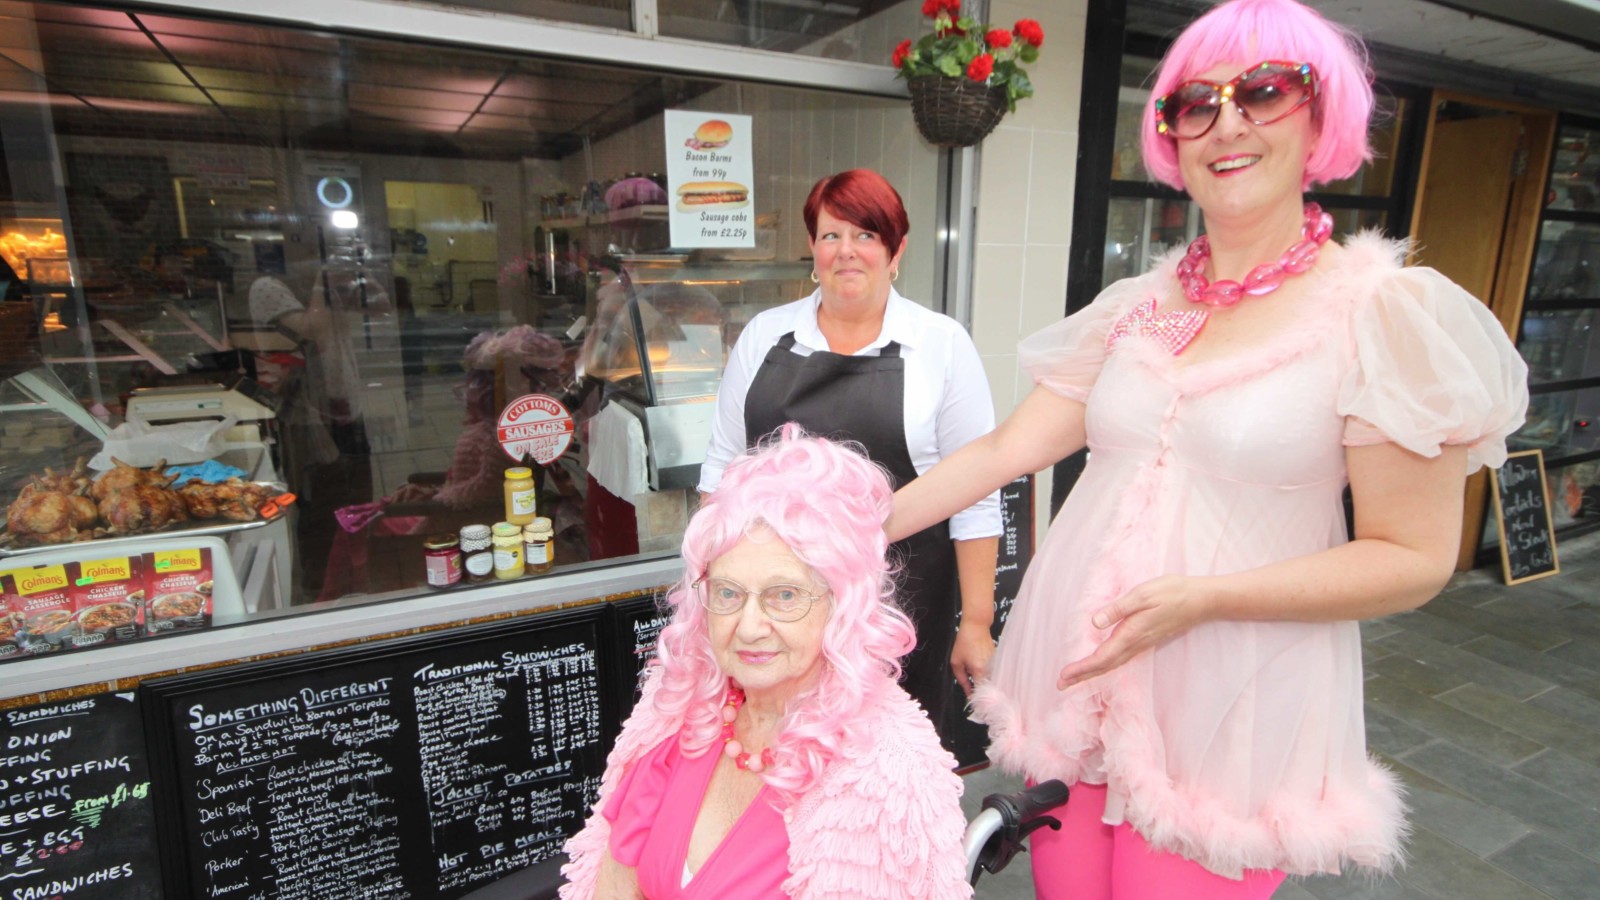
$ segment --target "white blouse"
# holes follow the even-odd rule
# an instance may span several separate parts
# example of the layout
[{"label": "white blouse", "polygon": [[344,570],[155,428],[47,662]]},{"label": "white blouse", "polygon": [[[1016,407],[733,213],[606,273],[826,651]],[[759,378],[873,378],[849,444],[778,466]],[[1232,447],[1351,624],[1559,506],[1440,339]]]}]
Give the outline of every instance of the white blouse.
[{"label": "white blouse", "polygon": [[[905,366],[904,423],[911,459],[919,475],[970,441],[993,430],[995,423],[989,384],[972,338],[955,320],[909,301],[891,289],[879,337],[854,355],[876,357],[891,340],[900,344]],[[806,356],[829,348],[817,322],[820,290],[806,298],[759,313],[747,325],[732,350],[719,391],[711,441],[698,485],[700,492],[715,491],[727,463],[746,450],[745,401],[751,383],[769,351],[785,333],[795,332],[794,352]],[[950,518],[951,539],[964,540],[997,536],[1002,531],[998,491]]]}]

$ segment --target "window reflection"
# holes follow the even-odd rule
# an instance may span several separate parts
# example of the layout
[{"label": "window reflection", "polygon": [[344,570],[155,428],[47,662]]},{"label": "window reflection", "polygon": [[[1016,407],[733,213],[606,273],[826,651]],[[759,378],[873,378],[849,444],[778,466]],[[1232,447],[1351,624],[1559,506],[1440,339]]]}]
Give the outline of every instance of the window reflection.
[{"label": "window reflection", "polygon": [[[504,519],[501,415],[516,398],[536,393],[559,399],[576,423],[567,453],[535,471],[538,514],[553,519],[559,568],[677,550],[705,440],[694,412],[711,408],[726,349],[756,312],[812,292],[802,203],[815,178],[854,164],[883,170],[904,196],[914,226],[898,289],[919,302],[935,304],[934,245],[936,152],[912,136],[909,107],[898,101],[190,18],[23,2],[5,7],[5,34],[26,68],[0,101],[0,260],[0,348],[18,347],[0,366],[0,380],[41,362],[63,383],[71,412],[115,426],[140,409],[166,423],[174,396],[242,413],[222,461],[298,494],[291,525],[260,530],[278,585],[246,599],[256,608],[414,594],[424,586],[426,538]],[[737,111],[752,117],[754,246],[729,249],[673,247],[668,229],[663,109]],[[44,410],[5,419],[24,423],[0,454],[0,488],[12,496],[29,474],[96,453],[100,441],[65,412]],[[515,4],[534,16],[577,4]],[[0,382],[0,403],[17,392]]]}]

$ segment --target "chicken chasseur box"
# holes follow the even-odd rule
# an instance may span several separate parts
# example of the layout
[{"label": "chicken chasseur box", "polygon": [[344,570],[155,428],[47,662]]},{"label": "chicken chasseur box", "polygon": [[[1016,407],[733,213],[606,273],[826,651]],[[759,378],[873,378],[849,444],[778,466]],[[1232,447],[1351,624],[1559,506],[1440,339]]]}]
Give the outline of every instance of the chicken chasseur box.
[{"label": "chicken chasseur box", "polygon": [[146,590],[141,556],[118,556],[70,563],[67,570],[71,579],[78,633],[73,640],[74,645],[80,647],[135,639],[145,635],[145,604]]},{"label": "chicken chasseur box", "polygon": [[212,618],[213,568],[211,551],[204,547],[186,547],[177,549],[150,552],[143,555],[147,605],[146,630],[150,636],[209,627]]}]

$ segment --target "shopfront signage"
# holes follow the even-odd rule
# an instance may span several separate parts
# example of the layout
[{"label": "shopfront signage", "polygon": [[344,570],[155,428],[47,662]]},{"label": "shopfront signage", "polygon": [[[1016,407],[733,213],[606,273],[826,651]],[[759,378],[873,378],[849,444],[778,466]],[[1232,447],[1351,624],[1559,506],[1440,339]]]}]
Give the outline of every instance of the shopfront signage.
[{"label": "shopfront signage", "polygon": [[499,418],[497,432],[498,440],[506,454],[513,460],[519,462],[532,461],[542,465],[548,465],[565,453],[571,442],[575,427],[570,413],[561,402],[547,395],[531,394],[519,397],[506,406]]},{"label": "shopfront signage", "polygon": [[1503,465],[1491,471],[1495,516],[1499,530],[1503,577],[1508,585],[1558,574],[1559,565],[1542,454],[1539,449],[1510,454]]},{"label": "shopfront signage", "polygon": [[668,110],[664,113],[669,203],[670,242],[674,248],[746,248],[755,246],[751,116],[690,110]]},{"label": "shopfront signage", "polygon": [[0,711],[0,889],[4,898],[95,900],[159,900],[162,892],[140,708],[133,693],[107,693]]},{"label": "shopfront signage", "polygon": [[595,801],[615,717],[605,675],[610,666],[601,638],[608,620],[603,606],[299,656],[286,660],[148,682],[140,688],[149,710],[167,897],[296,897],[343,900],[372,897],[455,897],[554,855],[583,822]]}]

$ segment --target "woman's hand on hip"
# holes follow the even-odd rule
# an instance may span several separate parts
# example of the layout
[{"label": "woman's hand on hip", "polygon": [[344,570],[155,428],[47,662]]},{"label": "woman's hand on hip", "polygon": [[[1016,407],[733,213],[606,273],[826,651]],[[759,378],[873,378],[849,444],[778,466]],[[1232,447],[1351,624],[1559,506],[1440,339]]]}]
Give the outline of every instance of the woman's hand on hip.
[{"label": "woman's hand on hip", "polygon": [[953,675],[966,696],[970,697],[977,684],[987,677],[990,661],[995,651],[995,646],[989,626],[984,623],[964,621],[957,632],[950,661]]},{"label": "woman's hand on hip", "polygon": [[1208,620],[1208,599],[1203,589],[1204,579],[1184,576],[1163,576],[1142,583],[1095,613],[1092,619],[1093,627],[1112,632],[1093,653],[1066,666],[1059,675],[1057,688],[1063,690],[1072,685],[1108,673],[1141,653],[1154,648]]}]

